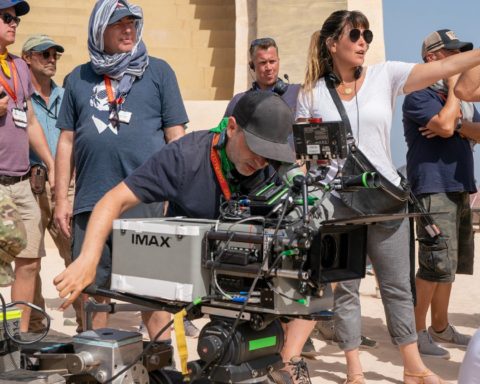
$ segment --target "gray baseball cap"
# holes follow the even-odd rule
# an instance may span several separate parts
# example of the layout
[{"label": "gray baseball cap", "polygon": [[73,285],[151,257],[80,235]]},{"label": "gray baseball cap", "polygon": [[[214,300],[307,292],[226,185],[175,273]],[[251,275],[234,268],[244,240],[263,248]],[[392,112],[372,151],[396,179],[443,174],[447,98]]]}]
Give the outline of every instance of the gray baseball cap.
[{"label": "gray baseball cap", "polygon": [[295,161],[295,154],[288,140],[289,135],[292,134],[293,118],[292,112],[284,100],[277,94],[270,91],[248,91],[240,98],[233,111],[232,115],[235,119],[238,125],[243,129],[247,145],[251,151],[269,160],[276,160],[281,162],[292,163]]},{"label": "gray baseball cap", "polygon": [[120,0],[117,3],[116,7],[110,18],[107,25],[111,25],[125,17],[132,17],[136,19],[140,19],[141,17],[137,15],[134,14],[130,9],[129,5],[126,1]]}]

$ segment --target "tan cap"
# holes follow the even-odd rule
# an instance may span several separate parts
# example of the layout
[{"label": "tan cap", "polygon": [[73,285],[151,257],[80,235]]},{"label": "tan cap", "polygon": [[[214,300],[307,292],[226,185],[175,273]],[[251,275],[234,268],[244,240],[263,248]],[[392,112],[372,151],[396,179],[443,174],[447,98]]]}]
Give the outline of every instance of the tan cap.
[{"label": "tan cap", "polygon": [[42,34],[36,34],[38,35],[33,35],[28,38],[25,42],[22,48],[22,52],[26,52],[31,51],[41,52],[53,47],[55,48],[57,52],[63,53],[64,49],[61,45],[57,44],[52,38],[46,35]]},{"label": "tan cap", "polygon": [[449,50],[460,50],[461,52],[471,50],[473,49],[473,44],[469,42],[462,42],[458,39],[453,31],[448,29],[436,30],[438,31],[433,32],[425,38],[422,45],[422,49],[421,54],[423,59],[425,58],[426,54],[430,52],[434,52],[443,48]]}]

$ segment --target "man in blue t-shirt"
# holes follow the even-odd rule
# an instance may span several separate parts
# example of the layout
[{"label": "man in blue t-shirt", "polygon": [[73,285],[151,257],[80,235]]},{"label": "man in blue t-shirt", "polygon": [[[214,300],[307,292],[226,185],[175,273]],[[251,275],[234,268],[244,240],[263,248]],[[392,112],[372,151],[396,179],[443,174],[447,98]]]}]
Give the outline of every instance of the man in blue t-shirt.
[{"label": "man in blue t-shirt", "polygon": [[[188,121],[174,72],[165,61],[148,56],[146,48],[142,40],[143,16],[141,8],[130,4],[124,0],[104,0],[96,3],[90,16],[88,44],[91,61],[74,69],[68,78],[64,97],[56,126],[61,129],[56,158],[56,168],[58,176],[55,219],[64,234],[73,237],[72,259],[78,258],[84,240],[85,230],[94,206],[105,193],[131,173],[155,152],[166,144],[184,135],[184,126]],[[100,286],[108,286],[111,272],[111,239],[103,245],[101,262],[97,271],[96,284]],[[163,206],[159,203],[125,213],[130,217],[144,217],[161,216]],[[151,337],[155,334],[158,327],[167,320],[157,313],[153,316],[144,313],[143,318]],[[68,187],[75,168],[76,186],[73,210],[67,198]],[[107,315],[96,313],[93,320],[93,328],[106,327]],[[174,173],[177,164],[168,163]],[[73,224],[69,226],[73,214]],[[97,300],[106,301],[105,297]]]},{"label": "man in blue t-shirt", "polygon": [[[250,45],[249,52],[250,59],[249,64],[249,68],[254,72],[256,80],[252,83],[252,87],[248,90],[268,90],[280,95],[290,108],[295,116],[295,111],[298,93],[300,88],[300,84],[288,84],[282,81],[279,77],[280,60],[278,54],[278,48],[274,39],[270,38],[260,38],[252,41]],[[227,117],[231,116],[234,108],[239,99],[246,93],[242,92],[235,95],[229,103],[223,116]]]},{"label": "man in blue t-shirt", "polygon": [[[449,212],[443,215],[434,215],[433,219],[443,233],[436,238],[430,237],[422,224],[422,219],[417,220],[417,235],[420,241],[419,256],[419,267],[416,278],[416,288],[417,299],[415,314],[419,350],[422,355],[449,359],[450,353],[435,342],[446,343],[464,347],[468,344],[471,336],[461,334],[449,323],[448,310],[451,289],[456,273],[473,274],[474,243],[469,200],[469,194],[476,192],[473,164],[472,144],[469,139],[478,140],[480,136],[480,116],[472,103],[461,101],[454,95],[454,87],[459,75],[438,82],[428,88],[409,94],[405,99],[403,106],[403,119],[405,135],[408,147],[407,158],[407,176],[414,194],[427,212]],[[472,44],[459,41],[452,30],[444,29],[432,33],[423,41],[422,56],[425,62],[437,61],[460,52],[472,49]],[[426,318],[429,307],[431,307],[431,325],[427,331]]]}]

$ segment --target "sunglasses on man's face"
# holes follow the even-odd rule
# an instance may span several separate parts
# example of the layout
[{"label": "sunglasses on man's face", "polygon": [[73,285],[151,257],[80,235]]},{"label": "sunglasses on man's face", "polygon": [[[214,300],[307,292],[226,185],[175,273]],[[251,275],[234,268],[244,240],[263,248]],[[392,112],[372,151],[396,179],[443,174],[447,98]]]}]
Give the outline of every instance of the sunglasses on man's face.
[{"label": "sunglasses on man's face", "polygon": [[360,29],[356,28],[350,30],[349,35],[350,40],[354,43],[358,41],[362,35],[366,43],[369,44],[372,42],[373,38],[373,33],[372,31],[367,29],[362,32]]},{"label": "sunglasses on man's face", "polygon": [[58,60],[61,58],[61,54],[57,52],[45,51],[41,51],[43,52],[35,52],[35,53],[40,55],[46,60],[50,59],[51,56],[57,60]]},{"label": "sunglasses on man's face", "polygon": [[2,13],[1,12],[0,17],[5,24],[9,25],[14,21],[17,26],[19,25],[21,20],[19,17],[11,15],[12,14],[6,13]]}]

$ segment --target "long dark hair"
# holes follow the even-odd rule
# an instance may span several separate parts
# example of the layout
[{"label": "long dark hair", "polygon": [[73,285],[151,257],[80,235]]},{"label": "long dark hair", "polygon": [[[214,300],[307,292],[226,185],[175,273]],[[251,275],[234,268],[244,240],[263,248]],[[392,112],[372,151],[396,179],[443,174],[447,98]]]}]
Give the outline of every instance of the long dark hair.
[{"label": "long dark hair", "polygon": [[355,28],[369,28],[369,22],[367,18],[362,12],[358,11],[339,10],[332,13],[323,23],[321,30],[314,32],[311,38],[310,44],[308,52],[306,74],[303,88],[307,91],[311,91],[318,80],[326,74],[332,71],[333,67],[333,61],[327,46],[327,39],[330,38],[337,40],[340,36],[346,24],[348,24]]}]

